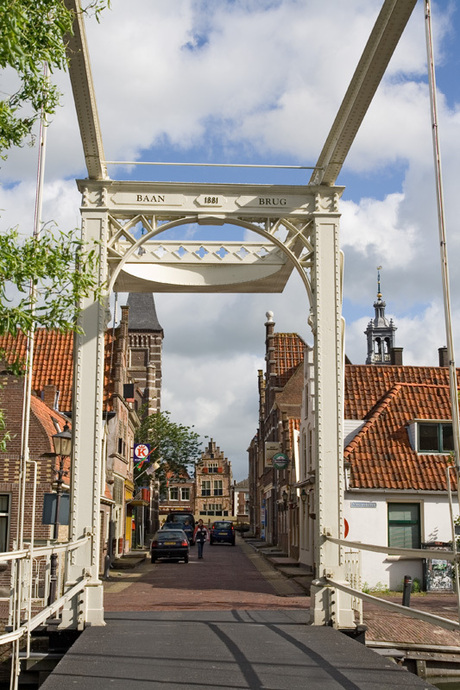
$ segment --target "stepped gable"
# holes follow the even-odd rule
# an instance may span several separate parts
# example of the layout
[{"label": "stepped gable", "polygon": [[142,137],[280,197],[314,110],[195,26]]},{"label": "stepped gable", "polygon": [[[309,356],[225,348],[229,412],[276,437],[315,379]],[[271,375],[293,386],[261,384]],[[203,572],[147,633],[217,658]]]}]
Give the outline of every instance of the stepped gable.
[{"label": "stepped gable", "polygon": [[429,420],[451,420],[451,414],[448,369],[433,367],[381,366],[346,366],[345,419],[366,419],[365,424],[344,450],[344,460],[350,463],[350,488],[369,489],[388,489],[430,491],[446,491],[446,467],[453,462],[448,454],[436,454],[420,453],[412,448],[407,427],[414,419]]}]

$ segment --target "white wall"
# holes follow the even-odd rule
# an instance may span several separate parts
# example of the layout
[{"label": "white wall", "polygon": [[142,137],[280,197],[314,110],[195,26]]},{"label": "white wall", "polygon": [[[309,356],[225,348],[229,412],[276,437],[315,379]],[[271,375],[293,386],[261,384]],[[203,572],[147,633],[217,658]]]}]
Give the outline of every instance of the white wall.
[{"label": "white wall", "polygon": [[[348,540],[372,544],[388,546],[387,504],[397,502],[415,502],[420,504],[421,534],[421,542],[438,541],[449,542],[451,538],[450,516],[447,496],[397,492],[381,494],[360,492],[346,492],[344,506],[344,516],[349,525]],[[408,559],[404,557],[362,551],[362,581],[367,587],[374,588],[381,585],[393,590],[401,590],[404,576],[408,575],[423,582],[423,559]],[[454,504],[454,515],[458,515],[458,506]]]}]

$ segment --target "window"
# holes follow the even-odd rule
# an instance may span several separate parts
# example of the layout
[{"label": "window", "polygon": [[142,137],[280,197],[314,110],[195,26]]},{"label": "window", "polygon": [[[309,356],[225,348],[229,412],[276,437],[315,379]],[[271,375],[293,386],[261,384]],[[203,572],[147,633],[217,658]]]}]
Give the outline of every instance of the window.
[{"label": "window", "polygon": [[211,494],[211,481],[209,480],[202,480],[201,487],[201,495],[204,496],[210,496]]},{"label": "window", "polygon": [[209,463],[208,465],[208,469],[209,473],[217,473],[218,471],[218,464],[216,463]]},{"label": "window", "polygon": [[405,548],[420,548],[421,544],[420,529],[420,505],[417,503],[388,503],[388,544],[390,547]]},{"label": "window", "polygon": [[118,477],[114,477],[113,493],[113,497],[116,504],[123,505],[124,503],[124,483],[122,479]]},{"label": "window", "polygon": [[222,480],[215,480],[213,484],[213,495],[216,496],[222,496],[223,494],[223,484]]},{"label": "window", "polygon": [[171,487],[169,490],[169,499],[172,500],[178,500],[179,496],[179,491],[177,487]]},{"label": "window", "polygon": [[454,450],[452,423],[435,423],[418,423],[418,452],[432,452],[447,453]]},{"label": "window", "polygon": [[210,503],[203,506],[203,510],[200,514],[214,515],[218,516],[223,514],[222,508],[222,504],[216,503]]},{"label": "window", "polygon": [[10,494],[0,494],[0,552],[4,552],[8,551],[9,516],[10,504]]},{"label": "window", "polygon": [[184,501],[189,501],[190,499],[190,488],[187,487],[183,488],[185,487],[181,488],[181,500]]}]

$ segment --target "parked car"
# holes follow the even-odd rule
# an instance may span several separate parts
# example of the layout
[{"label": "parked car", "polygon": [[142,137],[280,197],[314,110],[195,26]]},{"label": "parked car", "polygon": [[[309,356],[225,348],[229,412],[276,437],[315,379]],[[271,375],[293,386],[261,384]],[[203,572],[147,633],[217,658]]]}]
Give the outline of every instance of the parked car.
[{"label": "parked car", "polygon": [[194,517],[192,513],[177,511],[171,511],[166,518],[166,525],[171,523],[178,527],[179,527],[185,531],[189,540],[190,545],[194,545],[194,538],[193,538],[195,527],[195,521]]},{"label": "parked car", "polygon": [[211,525],[210,534],[210,543],[211,545],[217,542],[224,543],[230,543],[233,547],[235,544],[235,532],[233,524],[231,521],[216,521]]},{"label": "parked car", "polygon": [[151,562],[154,563],[159,559],[163,558],[176,560],[178,561],[182,560],[187,564],[189,559],[189,542],[187,536],[183,530],[179,529],[160,529],[154,536],[151,542]]}]

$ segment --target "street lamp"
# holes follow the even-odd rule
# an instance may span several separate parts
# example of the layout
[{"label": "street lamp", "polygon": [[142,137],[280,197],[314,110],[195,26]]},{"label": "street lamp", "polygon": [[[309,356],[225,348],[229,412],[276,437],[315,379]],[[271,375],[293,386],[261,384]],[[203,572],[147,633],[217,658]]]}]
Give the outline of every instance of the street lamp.
[{"label": "street lamp", "polygon": [[69,457],[71,453],[72,445],[72,435],[69,428],[67,422],[64,427],[63,431],[59,432],[52,436],[53,447],[56,455],[59,456]]},{"label": "street lamp", "polygon": [[[60,504],[62,492],[63,478],[69,473],[64,470],[64,458],[71,456],[72,444],[72,436],[68,425],[65,424],[63,431],[59,432],[52,436],[52,440],[55,457],[59,458],[59,466],[55,471],[57,476],[56,481],[56,491],[55,514],[53,536],[54,540],[57,540],[59,533]],[[57,553],[52,553],[50,560],[50,583],[49,604],[53,603],[56,598],[57,572],[57,561],[58,557]]]}]

